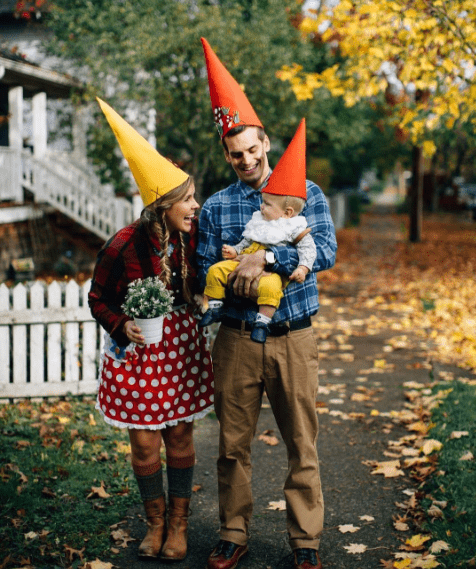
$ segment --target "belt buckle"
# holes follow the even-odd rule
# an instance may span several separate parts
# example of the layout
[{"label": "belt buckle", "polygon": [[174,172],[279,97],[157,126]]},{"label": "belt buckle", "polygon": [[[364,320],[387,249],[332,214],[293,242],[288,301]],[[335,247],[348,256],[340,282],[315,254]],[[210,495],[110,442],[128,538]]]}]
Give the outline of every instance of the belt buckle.
[{"label": "belt buckle", "polygon": [[279,336],[286,335],[290,330],[290,326],[286,323],[275,323],[277,324],[272,324],[269,326],[270,330],[270,334],[273,336]]}]

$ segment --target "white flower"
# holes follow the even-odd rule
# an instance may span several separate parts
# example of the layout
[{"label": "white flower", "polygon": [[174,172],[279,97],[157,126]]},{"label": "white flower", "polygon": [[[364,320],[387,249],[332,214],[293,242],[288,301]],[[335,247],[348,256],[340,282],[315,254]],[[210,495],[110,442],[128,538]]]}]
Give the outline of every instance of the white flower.
[{"label": "white flower", "polygon": [[146,318],[152,318],[163,315],[171,311],[173,304],[174,297],[157,275],[154,277],[148,277],[144,279],[138,279],[128,284],[128,288],[125,300],[122,308],[127,315],[131,317]]}]

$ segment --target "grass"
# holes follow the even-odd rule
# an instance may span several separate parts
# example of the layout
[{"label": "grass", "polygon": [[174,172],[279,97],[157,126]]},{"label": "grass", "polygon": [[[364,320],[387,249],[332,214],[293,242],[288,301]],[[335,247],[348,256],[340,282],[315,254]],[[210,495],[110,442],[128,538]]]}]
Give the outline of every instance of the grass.
[{"label": "grass", "polygon": [[110,526],[121,521],[131,505],[140,500],[128,458],[129,448],[127,432],[107,426],[94,409],[94,401],[89,398],[72,399],[45,403],[20,402],[0,407],[0,501],[2,505],[0,517],[0,567],[17,567],[29,558],[29,566],[36,568],[70,567],[76,569],[83,561],[115,556],[111,551]]},{"label": "grass", "polygon": [[[435,390],[452,389],[440,406],[433,410],[431,420],[434,425],[428,436],[444,444],[439,453],[437,472],[426,481],[424,488],[426,497],[421,504],[427,515],[423,528],[431,533],[434,539],[444,541],[449,545],[449,549],[438,556],[438,560],[443,568],[459,568],[476,567],[476,458],[476,434],[475,421],[476,399],[476,386],[458,381],[435,385]],[[442,517],[433,517],[427,513],[434,501],[447,502],[446,507],[441,507]],[[473,458],[468,460],[460,460],[468,452],[472,452]]]}]

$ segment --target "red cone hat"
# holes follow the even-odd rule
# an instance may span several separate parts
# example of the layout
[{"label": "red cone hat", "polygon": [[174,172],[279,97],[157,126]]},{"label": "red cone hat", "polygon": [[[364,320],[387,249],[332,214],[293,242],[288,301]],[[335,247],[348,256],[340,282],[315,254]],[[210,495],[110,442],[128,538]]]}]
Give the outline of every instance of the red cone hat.
[{"label": "red cone hat", "polygon": [[201,38],[207,67],[209,87],[211,102],[214,115],[214,120],[222,139],[230,129],[240,125],[264,127],[263,126],[246,96],[237,82],[226,69],[212,49],[206,39]]},{"label": "red cone hat", "polygon": [[305,125],[305,119],[303,118],[300,123],[296,132],[292,140],[274,169],[268,180],[268,184],[263,188],[262,192],[277,195],[300,197],[306,199],[307,195],[306,188],[306,148]]}]

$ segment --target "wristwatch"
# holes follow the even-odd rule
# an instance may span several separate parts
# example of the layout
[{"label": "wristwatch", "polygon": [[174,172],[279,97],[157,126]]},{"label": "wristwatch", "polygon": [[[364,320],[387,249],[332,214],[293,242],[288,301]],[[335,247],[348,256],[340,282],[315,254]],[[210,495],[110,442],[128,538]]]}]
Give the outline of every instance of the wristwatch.
[{"label": "wristwatch", "polygon": [[275,255],[273,251],[269,249],[265,250],[265,263],[264,270],[267,272],[272,272],[273,270],[274,264],[276,263],[276,259]]}]

